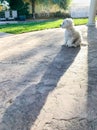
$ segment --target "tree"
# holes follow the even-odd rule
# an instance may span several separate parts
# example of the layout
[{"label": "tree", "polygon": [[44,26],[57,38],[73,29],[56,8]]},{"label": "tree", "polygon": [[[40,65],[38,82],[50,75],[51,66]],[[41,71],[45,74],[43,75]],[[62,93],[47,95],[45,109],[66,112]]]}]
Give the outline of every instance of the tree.
[{"label": "tree", "polygon": [[[54,4],[58,4],[60,8],[64,9],[65,11],[67,9],[71,1],[72,0],[49,0]],[[34,20],[35,18],[35,8],[36,2],[39,2],[44,4],[48,4],[49,1],[47,0],[30,0],[32,4],[32,16]]]},{"label": "tree", "polygon": [[30,0],[32,4],[32,16],[34,20],[35,18],[35,8],[36,0]]},{"label": "tree", "polygon": [[37,2],[44,3],[44,2],[47,3],[47,0],[30,0],[32,4],[32,16],[34,20],[35,18],[35,7]]},{"label": "tree", "polygon": [[10,8],[13,10],[17,10],[19,15],[27,15],[28,13],[28,3],[24,3],[24,1],[22,0],[10,0]]},{"label": "tree", "polygon": [[53,2],[59,5],[59,7],[65,10],[67,9],[71,1],[72,0],[53,0]]},{"label": "tree", "polygon": [[0,0],[1,4],[3,1],[7,1],[9,4],[10,0]]},{"label": "tree", "polygon": [[3,10],[9,10],[10,9],[9,2],[10,1],[5,0],[1,0],[0,3],[0,4],[3,8]]}]

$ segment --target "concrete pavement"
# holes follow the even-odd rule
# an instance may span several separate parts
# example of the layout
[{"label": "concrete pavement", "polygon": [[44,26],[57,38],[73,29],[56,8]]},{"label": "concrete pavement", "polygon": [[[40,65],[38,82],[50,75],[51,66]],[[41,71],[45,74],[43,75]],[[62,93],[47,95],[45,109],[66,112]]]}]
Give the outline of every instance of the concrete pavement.
[{"label": "concrete pavement", "polygon": [[13,35],[2,37],[0,37],[0,130],[97,130],[97,29],[93,27],[88,28],[87,26],[79,26],[75,28],[77,28],[82,32],[84,43],[89,45],[85,46],[81,46],[81,48],[70,48],[64,47],[64,30],[60,29],[52,29],[35,32],[26,33],[18,35]]}]

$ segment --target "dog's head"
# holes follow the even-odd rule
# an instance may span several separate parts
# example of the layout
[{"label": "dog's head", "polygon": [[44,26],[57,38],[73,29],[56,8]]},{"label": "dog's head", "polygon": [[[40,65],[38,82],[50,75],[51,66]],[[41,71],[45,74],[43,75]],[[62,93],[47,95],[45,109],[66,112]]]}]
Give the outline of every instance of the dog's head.
[{"label": "dog's head", "polygon": [[70,28],[74,26],[73,20],[71,18],[67,18],[65,19],[64,19],[63,23],[61,25],[62,28]]}]

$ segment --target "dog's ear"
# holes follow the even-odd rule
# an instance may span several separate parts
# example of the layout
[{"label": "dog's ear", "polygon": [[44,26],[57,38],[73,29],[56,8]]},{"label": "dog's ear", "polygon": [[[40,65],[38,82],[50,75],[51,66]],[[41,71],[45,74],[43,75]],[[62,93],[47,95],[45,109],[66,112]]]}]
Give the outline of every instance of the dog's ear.
[{"label": "dog's ear", "polygon": [[74,23],[72,18],[68,18],[69,23],[70,21],[71,26],[74,26]]},{"label": "dog's ear", "polygon": [[72,18],[66,18],[65,21],[67,21],[69,27],[75,26],[74,25],[74,23]]}]

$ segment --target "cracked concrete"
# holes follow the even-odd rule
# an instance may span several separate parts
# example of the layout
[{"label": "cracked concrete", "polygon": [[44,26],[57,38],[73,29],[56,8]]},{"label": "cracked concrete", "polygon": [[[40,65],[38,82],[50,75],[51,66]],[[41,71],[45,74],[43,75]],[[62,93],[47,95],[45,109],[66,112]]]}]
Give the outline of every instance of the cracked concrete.
[{"label": "cracked concrete", "polygon": [[0,35],[0,130],[97,130],[97,52],[97,27],[88,27],[83,25],[75,28],[79,29],[82,33],[84,42],[88,46],[82,46],[79,48],[68,48],[64,46],[64,30],[60,29],[52,29],[35,32],[26,33],[18,35]]}]

